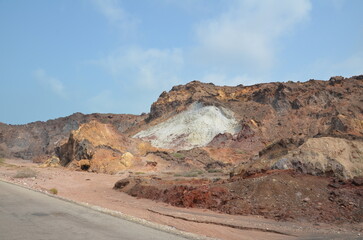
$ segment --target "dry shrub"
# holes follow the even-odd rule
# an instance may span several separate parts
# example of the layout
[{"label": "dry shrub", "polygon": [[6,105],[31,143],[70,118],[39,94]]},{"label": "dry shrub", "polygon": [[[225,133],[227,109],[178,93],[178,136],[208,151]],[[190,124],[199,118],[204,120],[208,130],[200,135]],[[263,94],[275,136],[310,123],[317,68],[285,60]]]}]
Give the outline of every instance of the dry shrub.
[{"label": "dry shrub", "polygon": [[19,170],[18,170],[14,177],[15,178],[32,178],[37,176],[37,172],[35,170],[28,168],[23,168]]},{"label": "dry shrub", "polygon": [[56,188],[53,188],[49,189],[49,192],[52,194],[57,195],[58,194],[58,190]]}]

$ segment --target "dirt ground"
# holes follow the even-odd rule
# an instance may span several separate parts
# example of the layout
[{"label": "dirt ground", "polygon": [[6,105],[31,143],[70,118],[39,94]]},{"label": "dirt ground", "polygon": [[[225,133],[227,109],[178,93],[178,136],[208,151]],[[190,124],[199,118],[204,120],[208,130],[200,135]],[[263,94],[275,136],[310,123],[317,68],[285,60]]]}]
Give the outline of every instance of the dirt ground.
[{"label": "dirt ground", "polygon": [[[118,180],[128,177],[128,172],[116,175],[99,174],[82,171],[75,171],[64,168],[40,168],[39,165],[23,160],[12,160],[8,159],[0,163],[0,179],[21,185],[26,187],[48,192],[53,188],[57,190],[58,196],[80,202],[86,203],[121,212],[125,214],[157,223],[174,227],[180,230],[193,233],[204,236],[220,239],[240,240],[247,239],[363,239],[363,224],[329,224],[323,223],[317,224],[313,224],[306,221],[278,221],[258,216],[252,216],[230,215],[216,212],[204,209],[174,207],[168,204],[145,199],[139,199],[118,191],[113,190],[114,185]],[[35,176],[31,176],[26,178],[15,178],[16,174],[27,168],[35,170]]]}]

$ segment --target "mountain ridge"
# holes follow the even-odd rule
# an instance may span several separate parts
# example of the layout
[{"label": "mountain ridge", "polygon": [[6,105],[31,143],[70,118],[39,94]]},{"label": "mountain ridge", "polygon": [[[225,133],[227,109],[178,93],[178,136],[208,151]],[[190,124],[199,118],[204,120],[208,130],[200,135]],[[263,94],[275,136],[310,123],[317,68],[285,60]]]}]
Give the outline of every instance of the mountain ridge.
[{"label": "mountain ridge", "polygon": [[[235,115],[245,133],[240,133],[237,141],[232,140],[238,138],[223,133],[219,134],[219,139],[223,138],[225,145],[237,146],[243,134],[245,139],[248,131],[251,138],[258,139],[266,145],[272,144],[276,139],[293,138],[304,139],[315,136],[332,136],[361,138],[363,134],[361,129],[362,109],[362,86],[363,74],[349,78],[333,77],[328,81],[318,80],[310,80],[306,82],[289,82],[283,83],[279,82],[258,84],[250,86],[239,85],[235,87],[229,86],[217,86],[211,83],[204,83],[197,81],[193,81],[184,85],[176,85],[168,92],[164,91],[151,106],[150,113],[141,115],[121,114],[87,114],[77,113],[67,116],[43,122],[39,121],[21,125],[14,125],[0,124],[0,154],[7,157],[34,158],[38,155],[52,155],[55,145],[67,138],[72,130],[78,129],[80,125],[94,120],[104,123],[110,123],[116,127],[119,132],[132,136],[139,132],[164,121],[186,110],[191,104],[198,102],[206,106],[215,106],[231,110]],[[32,139],[44,148],[35,147],[28,139]],[[219,143],[218,138],[211,141],[211,146]],[[304,116],[302,120],[292,118],[297,115]],[[289,112],[293,112],[292,116],[285,117]]]}]

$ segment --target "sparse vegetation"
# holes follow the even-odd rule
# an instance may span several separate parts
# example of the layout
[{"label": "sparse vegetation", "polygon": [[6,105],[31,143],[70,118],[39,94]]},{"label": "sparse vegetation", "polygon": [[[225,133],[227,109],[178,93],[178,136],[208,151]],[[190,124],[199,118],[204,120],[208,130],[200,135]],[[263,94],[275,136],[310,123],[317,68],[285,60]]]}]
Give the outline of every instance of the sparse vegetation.
[{"label": "sparse vegetation", "polygon": [[0,166],[9,167],[13,168],[14,167],[18,167],[16,165],[7,163],[5,159],[6,158],[0,157]]},{"label": "sparse vegetation", "polygon": [[236,153],[239,154],[247,154],[247,152],[243,150],[238,149],[237,151],[236,149]]},{"label": "sparse vegetation", "polygon": [[135,172],[136,175],[140,175],[145,174],[144,172]]},{"label": "sparse vegetation", "polygon": [[171,155],[174,157],[180,159],[184,159],[185,158],[184,154],[177,152],[176,152]]},{"label": "sparse vegetation", "polygon": [[197,177],[198,175],[199,174],[194,172],[190,172],[183,175],[185,177]]},{"label": "sparse vegetation", "polygon": [[37,172],[35,170],[28,168],[21,168],[23,169],[19,169],[14,176],[14,178],[35,178],[37,176]]},{"label": "sparse vegetation", "polygon": [[213,182],[216,182],[222,179],[218,177],[219,178],[215,178],[214,177]]},{"label": "sparse vegetation", "polygon": [[198,176],[203,174],[204,172],[201,170],[192,170],[192,171],[184,173],[185,174],[176,174],[173,176],[177,177],[181,177],[179,176],[186,177],[198,177]]},{"label": "sparse vegetation", "polygon": [[209,168],[208,173],[218,173],[222,172],[222,169],[210,169]]},{"label": "sparse vegetation", "polygon": [[49,189],[49,192],[52,194],[57,195],[58,194],[58,190],[56,188],[53,188]]}]

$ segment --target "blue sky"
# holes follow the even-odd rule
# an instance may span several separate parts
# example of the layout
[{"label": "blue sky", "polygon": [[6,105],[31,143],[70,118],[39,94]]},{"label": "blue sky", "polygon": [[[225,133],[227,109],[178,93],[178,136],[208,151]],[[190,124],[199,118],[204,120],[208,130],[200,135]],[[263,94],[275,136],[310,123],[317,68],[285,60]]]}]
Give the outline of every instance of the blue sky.
[{"label": "blue sky", "polygon": [[153,0],[135,1],[101,0],[65,0],[57,1],[35,0],[0,0],[0,122],[19,124],[65,116],[75,112],[126,113],[138,114],[149,111],[150,106],[164,90],[169,91],[172,86],[196,80],[223,85],[251,84],[276,81],[305,81],[311,79],[328,79],[332,76],[341,75],[346,77],[363,74],[363,19],[361,15],[363,1],[357,0],[260,0],[256,1],[248,0]]}]

